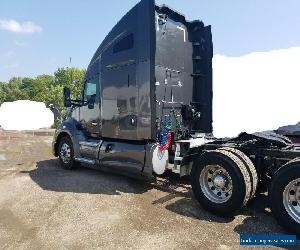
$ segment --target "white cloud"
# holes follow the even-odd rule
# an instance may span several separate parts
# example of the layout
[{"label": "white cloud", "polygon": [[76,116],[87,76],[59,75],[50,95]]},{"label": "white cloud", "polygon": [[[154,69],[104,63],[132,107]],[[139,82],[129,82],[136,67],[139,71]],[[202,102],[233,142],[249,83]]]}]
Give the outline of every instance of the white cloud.
[{"label": "white cloud", "polygon": [[24,47],[28,46],[28,43],[20,41],[15,40],[14,43],[16,46],[20,47]]},{"label": "white cloud", "polygon": [[38,25],[30,21],[20,22],[17,21],[13,19],[8,20],[6,19],[0,19],[0,30],[5,30],[16,33],[34,33],[41,32],[42,30],[42,28]]},{"label": "white cloud", "polygon": [[300,58],[300,47],[272,51],[268,52],[258,52],[239,57],[228,57],[220,55],[215,55],[213,60],[214,76],[214,94],[213,105],[214,133],[216,137],[234,136],[243,131],[252,133],[253,132],[276,129],[284,125],[295,124],[300,121],[300,112],[299,114],[300,100],[299,96],[300,90],[300,76],[299,72]]}]

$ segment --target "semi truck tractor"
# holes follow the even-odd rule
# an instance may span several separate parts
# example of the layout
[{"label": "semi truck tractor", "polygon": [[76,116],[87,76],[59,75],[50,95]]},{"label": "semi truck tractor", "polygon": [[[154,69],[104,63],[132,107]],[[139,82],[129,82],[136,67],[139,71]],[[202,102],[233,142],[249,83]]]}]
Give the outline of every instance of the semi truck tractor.
[{"label": "semi truck tractor", "polygon": [[82,163],[93,165],[97,168],[111,168],[122,173],[127,171],[146,176],[157,176],[171,172],[184,176],[189,176],[194,196],[204,208],[220,216],[232,216],[254,199],[261,186],[267,188],[272,212],[280,224],[292,233],[300,237],[300,149],[284,136],[274,133],[257,133],[253,134],[243,133],[234,138],[217,138],[213,137],[212,116],[213,87],[212,68],[213,46],[210,26],[205,26],[202,21],[188,21],[183,15],[164,5],[156,5],[155,0],[142,0],[125,15],[113,28],[96,51],[87,69],[84,81],[82,95],[78,100],[70,100],[70,89],[64,88],[64,103],[68,110],[67,118],[60,124],[55,133],[53,143],[53,154],[57,156],[65,169],[72,169]]}]

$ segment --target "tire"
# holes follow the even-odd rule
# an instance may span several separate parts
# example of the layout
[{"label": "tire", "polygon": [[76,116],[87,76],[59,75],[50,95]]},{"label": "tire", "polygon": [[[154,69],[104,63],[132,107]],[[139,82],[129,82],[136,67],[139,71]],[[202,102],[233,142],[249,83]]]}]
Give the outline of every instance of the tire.
[{"label": "tire", "polygon": [[79,163],[74,160],[74,153],[73,144],[71,138],[67,136],[64,137],[59,140],[58,152],[58,156],[60,161],[61,166],[65,169],[69,170],[74,169],[78,167]]},{"label": "tire", "polygon": [[300,159],[296,159],[289,162],[279,169],[275,174],[271,182],[269,192],[269,196],[271,208],[273,214],[277,220],[279,224],[290,232],[297,235],[300,240]]},{"label": "tire", "polygon": [[247,170],[250,177],[251,187],[250,197],[248,202],[250,202],[255,196],[258,184],[258,177],[256,169],[253,163],[249,157],[241,151],[237,149],[228,147],[225,147],[220,149],[220,150],[224,150],[232,153],[238,157],[243,163]]},{"label": "tire", "polygon": [[204,208],[220,216],[226,217],[235,215],[249,200],[251,192],[251,182],[249,174],[243,162],[233,153],[223,150],[216,150],[212,151],[208,151],[199,156],[194,162],[191,174],[192,187],[195,197]]}]

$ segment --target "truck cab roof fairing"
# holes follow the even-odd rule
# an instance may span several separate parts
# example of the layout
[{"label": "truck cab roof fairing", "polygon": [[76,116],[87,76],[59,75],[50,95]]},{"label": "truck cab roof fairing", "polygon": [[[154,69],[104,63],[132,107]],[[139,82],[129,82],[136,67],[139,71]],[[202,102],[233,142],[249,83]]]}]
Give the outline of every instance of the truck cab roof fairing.
[{"label": "truck cab roof fairing", "polygon": [[[113,28],[100,45],[93,57],[86,73],[86,79],[92,78],[95,73],[99,75],[102,133],[103,137],[119,139],[146,140],[155,140],[159,124],[174,108],[179,116],[181,105],[188,106],[192,104],[197,115],[194,120],[187,125],[190,131],[212,133],[212,100],[211,53],[212,48],[210,32],[210,27],[205,27],[201,21],[188,22],[184,16],[166,6],[156,6],[154,0],[142,0],[127,13]],[[157,32],[158,18],[165,15],[167,22],[167,29],[164,37]],[[170,86],[166,92],[163,85],[156,86],[157,81],[164,83],[166,74],[170,75]],[[181,88],[173,88],[178,82]],[[164,98],[162,93],[167,93],[168,97]],[[158,107],[158,103],[168,103]],[[204,51],[197,51],[202,47]],[[204,59],[199,62],[198,58]]]},{"label": "truck cab roof fairing", "polygon": [[[153,0],[143,0],[137,4],[121,18],[119,22],[115,25],[102,42],[96,51],[92,59],[88,68],[98,59],[100,58],[102,53],[112,45],[115,41],[120,39],[130,31],[134,30],[136,35],[144,35],[139,32],[144,31],[141,33],[151,33],[150,25],[154,25],[152,20],[154,19],[155,1]],[[149,53],[139,54],[142,59],[146,59],[150,57]],[[147,43],[144,45],[139,52],[145,51]]]},{"label": "truck cab roof fairing", "polygon": [[[86,74],[86,78],[98,72],[100,75],[100,91],[101,107],[102,133],[103,137],[109,137],[119,139],[146,140],[155,138],[155,116],[153,104],[154,94],[154,85],[149,83],[154,83],[155,38],[155,4],[154,0],[143,0],[135,6],[117,23],[106,37],[98,48],[91,61]],[[125,125],[129,119],[133,121],[131,126]]]}]

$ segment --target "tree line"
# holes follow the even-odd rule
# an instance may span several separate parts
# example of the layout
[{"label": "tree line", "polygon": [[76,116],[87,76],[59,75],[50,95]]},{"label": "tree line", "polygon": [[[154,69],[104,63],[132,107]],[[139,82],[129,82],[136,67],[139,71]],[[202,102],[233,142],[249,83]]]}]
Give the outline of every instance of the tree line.
[{"label": "tree line", "polygon": [[34,78],[30,77],[13,77],[7,82],[0,82],[0,105],[5,102],[10,102],[18,100],[28,100],[41,102],[45,103],[48,108],[51,103],[61,114],[64,110],[63,99],[63,88],[68,87],[71,89],[72,99],[78,99],[81,93],[82,89],[82,85],[85,73],[84,69],[65,67],[67,68],[59,68],[55,71],[53,75],[40,75]]}]

